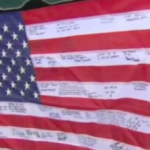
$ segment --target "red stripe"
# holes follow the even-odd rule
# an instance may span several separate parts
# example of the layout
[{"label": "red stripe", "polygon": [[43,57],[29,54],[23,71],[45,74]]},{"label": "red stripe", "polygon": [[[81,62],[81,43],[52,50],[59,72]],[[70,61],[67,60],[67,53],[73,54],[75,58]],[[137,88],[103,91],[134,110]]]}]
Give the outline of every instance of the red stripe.
[{"label": "red stripe", "polygon": [[98,67],[78,67],[58,68],[35,68],[36,75],[37,79],[37,81],[77,81],[82,82],[86,81],[97,82],[119,82],[138,81],[145,81],[149,82],[150,80],[150,65],[132,65],[130,66],[118,66]]},{"label": "red stripe", "polygon": [[[60,131],[76,133],[77,134],[87,134],[92,136],[105,138],[112,139],[118,141],[127,143],[133,145],[145,148],[150,148],[150,141],[149,143],[150,134],[148,134],[137,132],[130,130],[122,128],[109,125],[103,125],[92,123],[81,123],[66,121],[60,121],[42,118],[41,117],[39,122],[39,118],[32,117],[12,116],[14,117],[10,116],[2,115],[1,118],[5,117],[4,118],[5,122],[0,122],[0,125],[7,126],[12,126],[30,128],[34,128]],[[136,140],[133,138],[138,137]],[[112,132],[113,130],[113,134],[112,136]],[[144,138],[144,143],[143,141]]]},{"label": "red stripe", "polygon": [[82,51],[103,50],[108,49],[106,50],[113,49],[117,49],[136,48],[143,48],[150,47],[150,41],[149,43],[150,35],[150,30],[144,30],[146,31],[142,31],[122,32],[113,33],[101,34],[97,34],[89,35],[77,36],[62,38],[45,40],[29,41],[30,46],[31,50],[31,54],[37,54],[50,53],[69,52]]},{"label": "red stripe", "polygon": [[113,13],[117,13],[131,11],[137,10],[148,9],[150,8],[150,1],[148,0],[127,0],[123,1],[117,0],[106,0],[102,1],[98,0],[94,0],[92,1],[88,1],[80,2],[69,4],[44,8],[39,9],[35,10],[31,10],[22,12],[23,17],[25,22],[25,24],[32,24],[37,23],[46,22],[64,19],[70,19],[74,18],[90,16],[97,15],[108,14]]},{"label": "red stripe", "polygon": [[[129,98],[125,98],[114,100],[106,99],[108,100],[101,100],[103,99],[97,100],[89,98],[88,99],[80,98],[75,98],[59,97],[45,96],[41,96],[41,99],[44,105],[47,105],[57,107],[73,109],[82,110],[99,110],[103,109],[118,110],[125,111],[137,114],[148,116],[150,116],[150,103],[145,101],[134,99]],[[83,104],[85,105],[80,105]]]},{"label": "red stripe", "polygon": [[[6,139],[0,139],[0,147],[3,148],[9,148],[13,150],[88,150],[90,149],[86,148],[74,146],[63,144],[56,143],[40,142],[41,141],[36,142],[24,140]],[[103,150],[102,147],[101,150]]]}]

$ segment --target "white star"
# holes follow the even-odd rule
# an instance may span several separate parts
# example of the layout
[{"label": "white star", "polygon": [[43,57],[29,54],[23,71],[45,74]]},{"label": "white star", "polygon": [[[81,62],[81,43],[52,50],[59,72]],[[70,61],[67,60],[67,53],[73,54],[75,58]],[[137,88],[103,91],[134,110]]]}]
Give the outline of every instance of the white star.
[{"label": "white star", "polygon": [[17,64],[16,63],[14,59],[11,59],[12,66],[13,65]]},{"label": "white star", "polygon": [[25,89],[29,89],[30,87],[30,83],[29,85],[26,81],[25,85]]},{"label": "white star", "polygon": [[0,36],[0,40],[3,40],[3,36],[1,34]]},{"label": "white star", "polygon": [[23,97],[25,95],[23,91],[21,89],[20,93]]},{"label": "white star", "polygon": [[16,52],[16,57],[21,57],[21,53],[18,49]]},{"label": "white star", "polygon": [[38,93],[34,92],[33,96],[34,94],[34,98],[38,98]]},{"label": "white star", "polygon": [[17,81],[19,81],[21,80],[21,78],[18,74],[16,75]]},{"label": "white star", "polygon": [[34,82],[35,81],[35,77],[32,75],[30,76],[31,82]]},{"label": "white star", "polygon": [[17,34],[13,33],[12,38],[13,36],[13,40],[17,40],[18,39],[17,35],[18,36]]},{"label": "white star", "polygon": [[4,64],[3,63],[1,59],[0,61],[0,65]]},{"label": "white star", "polygon": [[14,88],[15,88],[16,84],[12,81],[11,83],[11,87]]},{"label": "white star", "polygon": [[25,69],[21,66],[20,70],[21,74],[25,73]]},{"label": "white star", "polygon": [[18,25],[19,31],[23,30],[23,25],[21,24]]},{"label": "white star", "polygon": [[6,53],[3,49],[2,53],[2,57],[6,57]]},{"label": "white star", "polygon": [[9,42],[5,45],[7,45],[8,49],[12,49],[12,43]]},{"label": "white star", "polygon": [[27,48],[27,42],[25,41],[23,41],[22,46],[23,44],[23,48]]},{"label": "white star", "polygon": [[8,88],[6,91],[7,95],[11,95],[11,92]]},{"label": "white star", "polygon": [[31,61],[28,59],[26,59],[26,63],[28,65],[26,66],[31,65]]},{"label": "white star", "polygon": [[2,82],[0,82],[0,87],[2,87]]},{"label": "white star", "polygon": [[10,74],[11,70],[11,69],[8,65],[7,70]]},{"label": "white star", "polygon": [[2,76],[3,80],[6,80],[7,77],[3,72]]},{"label": "white star", "polygon": [[4,32],[8,32],[8,26],[6,24],[3,26]]}]

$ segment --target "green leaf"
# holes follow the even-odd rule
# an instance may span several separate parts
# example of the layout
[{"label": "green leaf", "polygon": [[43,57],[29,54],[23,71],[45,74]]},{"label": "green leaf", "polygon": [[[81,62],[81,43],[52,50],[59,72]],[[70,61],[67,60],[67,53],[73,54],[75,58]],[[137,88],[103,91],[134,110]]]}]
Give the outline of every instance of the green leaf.
[{"label": "green leaf", "polygon": [[56,4],[65,2],[74,1],[72,0],[42,0],[46,3],[49,4],[53,5],[51,4]]},{"label": "green leaf", "polygon": [[16,9],[20,8],[26,4],[29,0],[0,0],[0,9],[3,10],[7,10]]}]

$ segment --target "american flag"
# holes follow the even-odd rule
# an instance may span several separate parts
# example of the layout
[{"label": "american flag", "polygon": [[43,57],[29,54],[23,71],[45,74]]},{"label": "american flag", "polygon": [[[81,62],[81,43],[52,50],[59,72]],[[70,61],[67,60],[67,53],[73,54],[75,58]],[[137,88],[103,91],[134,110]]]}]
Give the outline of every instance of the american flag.
[{"label": "american flag", "polygon": [[146,150],[150,149],[150,86],[150,0],[127,0],[123,1],[117,0],[94,0],[49,7],[21,12],[12,12],[0,14],[0,150],[71,150]]}]

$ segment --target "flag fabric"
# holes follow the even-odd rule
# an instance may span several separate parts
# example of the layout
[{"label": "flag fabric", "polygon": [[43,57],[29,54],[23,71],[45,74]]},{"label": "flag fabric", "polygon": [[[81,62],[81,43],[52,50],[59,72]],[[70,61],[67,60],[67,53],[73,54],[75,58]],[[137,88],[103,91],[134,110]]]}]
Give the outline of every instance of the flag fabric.
[{"label": "flag fabric", "polygon": [[150,17],[150,2],[147,0],[128,0],[124,1],[116,0],[95,0],[50,7],[40,9],[21,12],[13,12],[5,13],[0,15],[0,150],[46,150],[50,149],[57,150],[126,150],[146,150],[150,149],[150,102]]}]

